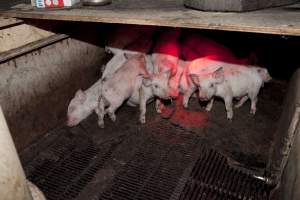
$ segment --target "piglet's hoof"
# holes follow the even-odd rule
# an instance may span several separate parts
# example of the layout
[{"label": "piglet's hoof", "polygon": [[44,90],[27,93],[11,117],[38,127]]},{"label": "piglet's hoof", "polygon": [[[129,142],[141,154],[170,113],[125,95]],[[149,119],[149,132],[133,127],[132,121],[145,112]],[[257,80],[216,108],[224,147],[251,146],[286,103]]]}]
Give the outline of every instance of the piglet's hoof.
[{"label": "piglet's hoof", "polygon": [[208,106],[204,109],[208,112],[210,112],[212,108]]},{"label": "piglet's hoof", "polygon": [[236,109],[239,108],[244,104],[238,103],[234,105],[235,110]]},{"label": "piglet's hoof", "polygon": [[98,121],[98,125],[100,128],[104,128],[104,122],[102,122]]},{"label": "piglet's hoof", "polygon": [[232,122],[233,118],[233,116],[227,116],[228,121]]},{"label": "piglet's hoof", "polygon": [[181,105],[183,105],[184,109],[188,109],[188,104],[189,103],[185,102]]},{"label": "piglet's hoof", "polygon": [[147,123],[146,122],[146,121],[145,117],[141,117],[140,119],[140,123],[143,124]]},{"label": "piglet's hoof", "polygon": [[156,105],[156,112],[160,114],[162,113],[165,108],[165,106],[161,103],[160,103]]},{"label": "piglet's hoof", "polygon": [[159,114],[161,114],[163,109],[166,107],[164,106],[160,104],[161,105],[156,106],[156,112]]},{"label": "piglet's hoof", "polygon": [[109,116],[112,121],[115,122],[116,120],[116,115],[113,113],[108,113]]},{"label": "piglet's hoof", "polygon": [[251,109],[250,112],[250,114],[255,115],[256,111],[255,109]]},{"label": "piglet's hoof", "polygon": [[186,110],[188,110],[189,109],[187,104],[186,107],[184,104],[183,108]]},{"label": "piglet's hoof", "polygon": [[233,119],[231,118],[227,118],[229,123],[232,123]]},{"label": "piglet's hoof", "polygon": [[162,112],[160,108],[157,108],[156,111],[158,114],[161,114]]}]

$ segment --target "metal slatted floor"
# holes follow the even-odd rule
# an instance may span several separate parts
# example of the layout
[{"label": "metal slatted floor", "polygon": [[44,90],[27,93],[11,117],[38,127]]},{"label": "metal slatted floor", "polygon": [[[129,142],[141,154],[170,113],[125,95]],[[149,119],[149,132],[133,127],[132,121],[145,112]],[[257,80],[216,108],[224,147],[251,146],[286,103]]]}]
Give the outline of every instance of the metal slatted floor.
[{"label": "metal slatted floor", "polygon": [[[22,153],[21,157],[27,177],[43,191],[48,200],[126,200],[165,200],[232,199],[254,199],[265,200],[269,199],[271,187],[261,180],[254,177],[254,175],[262,175],[266,170],[265,165],[260,162],[245,161],[241,158],[238,166],[233,165],[227,158],[234,159],[235,155],[242,157],[254,158],[254,154],[248,155],[244,148],[240,148],[238,154],[236,149],[232,148],[232,153],[226,151],[232,143],[223,146],[217,144],[226,144],[228,138],[235,138],[239,137],[237,130],[233,129],[236,123],[243,123],[244,127],[262,124],[272,125],[273,120],[261,121],[265,112],[261,109],[256,119],[248,120],[238,119],[230,124],[222,119],[223,107],[222,103],[216,101],[215,110],[209,117],[211,121],[205,126],[197,128],[186,128],[176,120],[162,118],[154,113],[150,103],[147,115],[147,125],[141,125],[132,119],[138,119],[138,113],[135,108],[124,107],[118,112],[116,124],[106,119],[106,129],[98,129],[95,114],[74,128],[62,127],[52,131],[40,141]],[[250,139],[245,134],[253,135],[261,127],[253,127],[253,131],[244,131],[240,134],[241,142],[243,138]],[[212,135],[215,131],[225,134],[220,136]],[[248,112],[247,106],[239,112]],[[266,152],[260,151],[257,158]],[[243,115],[236,110],[236,116]],[[263,102],[261,106],[267,109]],[[223,128],[222,123],[228,126]],[[230,129],[233,135],[228,134]],[[274,102],[272,106],[278,106]],[[249,165],[248,169],[243,167]]]}]

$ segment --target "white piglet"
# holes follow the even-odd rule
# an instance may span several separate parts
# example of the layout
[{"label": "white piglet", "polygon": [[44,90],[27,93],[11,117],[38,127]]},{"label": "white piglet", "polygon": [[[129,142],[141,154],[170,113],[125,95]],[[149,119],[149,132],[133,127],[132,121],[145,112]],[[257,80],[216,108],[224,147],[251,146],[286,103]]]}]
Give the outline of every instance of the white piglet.
[{"label": "white piglet", "polygon": [[108,114],[112,121],[116,120],[115,112],[123,103],[126,100],[134,93],[135,86],[139,80],[142,80],[142,77],[147,74],[145,67],[146,64],[144,55],[140,54],[135,55],[131,55],[123,65],[123,66],[116,71],[111,77],[103,78],[102,81],[102,85],[100,89],[99,103],[96,112],[98,116],[98,124],[102,129],[104,126],[104,115]]},{"label": "white piglet", "polygon": [[[100,91],[99,88],[101,87],[102,83],[101,79],[105,77],[108,78],[112,76],[118,69],[122,67],[127,60],[122,50],[115,49],[114,48],[112,52],[110,48],[109,48],[107,49],[115,55],[112,58],[104,67],[102,74],[102,78],[95,82],[91,87],[84,91],[82,90],[78,90],[72,100],[70,101],[67,112],[67,125],[71,127],[77,125],[95,111],[98,104],[98,99],[100,95]],[[149,73],[153,73],[153,67],[150,55],[146,55],[145,60],[146,58],[146,68]],[[129,101],[126,103],[131,106],[135,106]],[[134,54],[138,54],[138,52],[132,52]],[[130,54],[131,52],[127,52]]]},{"label": "white piglet", "polygon": [[[77,125],[95,111],[96,108],[98,104],[98,99],[100,95],[100,91],[99,88],[101,88],[102,82],[100,78],[98,81],[94,83],[91,87],[84,91],[80,89],[81,90],[78,90],[73,98],[70,102],[67,111],[67,126],[72,127]],[[102,75],[102,79],[104,77],[110,77],[116,71],[125,63],[127,59],[124,55],[124,53],[120,53],[115,55],[114,56],[108,63],[107,63]]]},{"label": "white piglet", "polygon": [[214,96],[220,97],[224,100],[227,113],[227,117],[230,121],[233,117],[233,111],[232,104],[233,98],[239,98],[240,100],[237,106],[242,105],[249,97],[251,101],[251,106],[250,113],[254,115],[256,111],[257,96],[264,82],[264,81],[258,71],[245,66],[239,65],[234,65],[234,64],[223,67],[217,64],[213,65],[200,66],[206,69],[200,73],[194,74],[190,74],[190,77],[195,85],[198,87],[200,100],[209,101],[206,110],[211,110],[214,100]]},{"label": "white piglet", "polygon": [[[264,83],[266,83],[272,80],[272,78],[269,73],[267,69],[265,68],[254,66],[247,66],[249,69],[254,71],[258,73],[258,75],[262,78],[263,82],[262,86],[261,87],[265,86],[264,85]],[[242,97],[234,107],[237,108],[241,107],[249,98],[248,94],[247,96]],[[208,112],[211,108],[208,107],[207,111],[208,109]]]},{"label": "white piglet", "polygon": [[171,74],[170,70],[165,72],[150,74],[146,71],[146,63],[144,55],[129,55],[128,61],[118,70],[110,77],[102,81],[102,86],[100,94],[98,108],[95,110],[99,117],[98,121],[98,125],[102,128],[104,127],[104,118],[105,114],[108,114],[112,121],[116,120],[115,112],[117,108],[119,108],[126,99],[128,104],[132,106],[140,105],[140,122],[145,124],[146,120],[145,116],[146,112],[146,104],[156,97],[164,99],[169,99],[177,96],[177,93],[170,88],[169,83],[170,74]]},{"label": "white piglet", "polygon": [[72,127],[77,125],[83,120],[93,113],[96,108],[98,104],[98,98],[100,94],[99,88],[101,87],[101,80],[98,80],[98,81],[91,86],[91,87],[84,91],[80,90],[78,90],[72,100],[70,101],[67,112],[67,126]]},{"label": "white piglet", "polygon": [[[147,77],[143,77],[142,84],[139,90],[139,94],[140,100],[139,105],[140,103],[140,122],[145,124],[146,120],[145,116],[146,112],[146,105],[148,101],[149,103],[149,99],[154,99],[152,98],[157,97],[160,99],[172,99],[177,97],[179,93],[177,89],[173,88],[170,83],[171,75],[171,70],[166,71],[153,74]],[[156,107],[157,109],[157,105],[156,103]]]}]

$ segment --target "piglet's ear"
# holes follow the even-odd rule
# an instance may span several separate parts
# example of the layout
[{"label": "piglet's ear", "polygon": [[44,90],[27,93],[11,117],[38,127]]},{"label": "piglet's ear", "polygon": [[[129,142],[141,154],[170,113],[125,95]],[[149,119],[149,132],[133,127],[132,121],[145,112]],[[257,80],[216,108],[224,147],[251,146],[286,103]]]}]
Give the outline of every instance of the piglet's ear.
[{"label": "piglet's ear", "polygon": [[224,80],[224,72],[223,67],[218,68],[216,71],[214,71],[212,75],[213,77],[217,82],[218,83],[222,83]]},{"label": "piglet's ear", "polygon": [[84,93],[81,89],[77,91],[75,95],[75,97],[79,99],[80,103],[81,103],[85,102],[86,98],[86,96],[85,91]]},{"label": "piglet's ear", "polygon": [[198,75],[194,74],[191,74],[189,75],[192,81],[195,85],[199,86],[199,79]]},{"label": "piglet's ear", "polygon": [[144,86],[149,87],[152,85],[152,78],[148,76],[144,76],[142,82]]}]

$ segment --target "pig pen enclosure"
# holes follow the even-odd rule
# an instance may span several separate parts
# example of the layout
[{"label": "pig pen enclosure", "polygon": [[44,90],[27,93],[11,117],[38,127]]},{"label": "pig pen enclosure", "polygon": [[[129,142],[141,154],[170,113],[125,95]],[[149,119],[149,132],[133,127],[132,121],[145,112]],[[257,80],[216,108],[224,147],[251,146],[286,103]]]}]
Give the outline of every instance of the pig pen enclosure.
[{"label": "pig pen enclosure", "polygon": [[[299,52],[300,38],[296,36],[249,33],[217,30],[205,30],[154,26],[80,22],[47,20],[28,19],[24,21],[14,21],[1,26],[3,43],[13,38],[21,29],[11,30],[10,35],[3,31],[20,27],[24,34],[40,36],[27,43],[9,50],[4,49],[0,55],[0,102],[20,157],[27,178],[37,186],[49,200],[144,199],[171,199],[175,200],[212,199],[290,199],[298,183],[296,178],[298,157],[297,150],[298,136],[294,133],[298,131],[299,77]],[[167,49],[183,61],[191,61],[196,58],[214,55],[223,62],[257,65],[268,69],[273,80],[265,83],[258,95],[257,111],[255,115],[250,114],[250,100],[241,107],[233,110],[234,114],[233,121],[227,120],[224,102],[221,98],[217,98],[211,111],[205,111],[206,102],[201,102],[195,95],[191,97],[188,109],[182,107],[182,93],[174,100],[164,100],[165,107],[160,114],[156,112],[154,100],[147,105],[146,124],[139,123],[139,106],[133,107],[124,103],[116,112],[116,121],[112,122],[107,115],[104,119],[106,128],[99,128],[97,114],[93,112],[76,126],[70,127],[66,126],[68,105],[78,89],[86,91],[107,71],[106,65],[114,56],[104,47],[112,47],[151,54],[156,52],[158,46],[165,41],[172,40],[172,36],[163,37],[166,32],[176,36],[179,45],[178,49],[171,45]],[[28,14],[30,18],[38,18],[38,10]],[[26,8],[17,13],[15,17],[28,12]],[[189,41],[195,45],[185,47]],[[188,40],[195,37],[201,40]],[[3,13],[10,16],[8,11]]]}]

